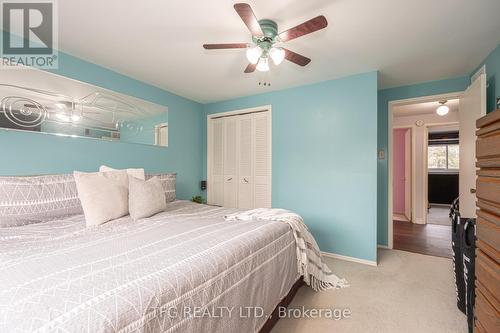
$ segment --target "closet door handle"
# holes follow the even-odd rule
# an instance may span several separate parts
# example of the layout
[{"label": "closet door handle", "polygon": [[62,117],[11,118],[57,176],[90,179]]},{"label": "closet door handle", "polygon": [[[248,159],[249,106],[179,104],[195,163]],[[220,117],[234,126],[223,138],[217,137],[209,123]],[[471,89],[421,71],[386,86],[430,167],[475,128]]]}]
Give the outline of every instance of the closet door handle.
[{"label": "closet door handle", "polygon": [[243,182],[247,184],[250,182],[246,179],[248,178],[243,178]]},{"label": "closet door handle", "polygon": [[226,180],[229,181],[230,181],[234,178],[231,177]]}]

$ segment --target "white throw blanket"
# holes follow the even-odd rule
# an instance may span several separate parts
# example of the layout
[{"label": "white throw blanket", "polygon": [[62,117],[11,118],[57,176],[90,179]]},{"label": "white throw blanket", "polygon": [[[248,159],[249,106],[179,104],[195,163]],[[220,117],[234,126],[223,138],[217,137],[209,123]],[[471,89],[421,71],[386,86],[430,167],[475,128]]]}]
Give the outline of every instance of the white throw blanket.
[{"label": "white throw blanket", "polygon": [[303,221],[302,217],[290,211],[283,209],[279,209],[259,208],[225,216],[225,220],[230,221],[246,221],[251,220],[280,221],[289,224],[293,232],[296,243],[296,250],[299,274],[303,276],[305,283],[310,286],[316,291],[320,291],[333,288],[341,288],[349,286],[347,281],[336,276],[322,260],[321,253],[317,244],[314,238]]}]

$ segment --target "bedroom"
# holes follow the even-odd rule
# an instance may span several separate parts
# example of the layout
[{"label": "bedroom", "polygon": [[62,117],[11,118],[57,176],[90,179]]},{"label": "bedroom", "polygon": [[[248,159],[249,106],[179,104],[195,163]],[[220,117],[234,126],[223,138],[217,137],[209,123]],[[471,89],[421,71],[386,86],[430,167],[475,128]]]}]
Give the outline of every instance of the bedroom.
[{"label": "bedroom", "polygon": [[[414,1],[249,1],[247,5],[225,0],[195,3],[147,1],[37,1],[35,8],[19,1],[2,1],[2,38],[0,160],[0,315],[0,331],[191,331],[233,332],[237,326],[244,332],[370,331],[391,332],[467,332],[467,316],[457,308],[452,260],[425,256],[391,249],[389,190],[390,105],[396,101],[467,91],[475,73],[485,71],[484,113],[493,114],[498,110],[500,58],[500,4],[497,0]],[[345,279],[350,287],[316,292],[311,287],[295,285],[301,275],[296,256],[297,239],[290,216],[238,217],[249,221],[234,222],[224,216],[254,208],[285,208],[301,216],[318,248],[314,255],[331,267],[339,287]],[[145,183],[130,181],[118,191],[97,180],[115,172],[123,179],[123,171],[98,171],[102,165],[117,169],[143,169]],[[265,317],[290,300],[290,309],[298,309],[300,319],[287,312],[277,323]],[[188,321],[162,312],[170,302],[182,306],[192,314]],[[192,318],[197,307],[207,309],[212,298],[221,318]],[[151,175],[159,175],[165,194],[144,193]],[[230,49],[203,48],[203,44],[242,43]],[[39,175],[53,175],[66,184],[61,192],[51,186],[52,179]],[[324,310],[319,318],[302,318],[303,310]],[[234,261],[242,271],[218,276]],[[247,307],[257,311],[245,319],[240,311],[223,311]],[[14,63],[29,62],[36,55],[35,68],[21,68]],[[70,201],[74,210],[70,215],[58,200]],[[40,44],[51,44],[49,56],[40,50]],[[196,293],[206,281],[212,283],[205,293]],[[337,320],[326,318],[326,309],[334,310]],[[238,273],[250,276],[237,285]],[[110,313],[99,311],[112,305],[118,308]],[[28,187],[26,194],[16,188],[20,183]],[[41,23],[49,16],[50,29]],[[92,207],[100,208],[97,220]],[[264,273],[250,273],[259,266]],[[200,260],[203,250],[211,254]],[[176,251],[169,258],[168,246]],[[147,216],[133,222],[132,216]],[[170,273],[170,264],[179,269]]]}]

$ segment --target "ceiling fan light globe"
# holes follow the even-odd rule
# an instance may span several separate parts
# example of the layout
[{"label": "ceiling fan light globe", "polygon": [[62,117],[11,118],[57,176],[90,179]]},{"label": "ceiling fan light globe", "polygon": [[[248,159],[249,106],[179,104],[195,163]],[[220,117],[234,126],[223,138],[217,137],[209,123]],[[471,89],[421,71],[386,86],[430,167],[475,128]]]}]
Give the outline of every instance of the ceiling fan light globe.
[{"label": "ceiling fan light globe", "polygon": [[436,112],[439,116],[443,116],[447,114],[448,114],[449,110],[449,107],[445,105],[443,105],[439,106],[436,110]]},{"label": "ceiling fan light globe", "polygon": [[247,47],[246,54],[247,58],[250,63],[253,64],[257,64],[261,55],[262,55],[262,49],[258,46],[252,46],[248,48]]},{"label": "ceiling fan light globe", "polygon": [[268,58],[266,57],[261,57],[259,60],[257,65],[256,68],[258,71],[265,72],[269,71],[269,67]]},{"label": "ceiling fan light globe", "polygon": [[285,50],[282,48],[278,47],[274,47],[270,50],[269,54],[275,65],[278,65],[284,60],[285,56]]}]

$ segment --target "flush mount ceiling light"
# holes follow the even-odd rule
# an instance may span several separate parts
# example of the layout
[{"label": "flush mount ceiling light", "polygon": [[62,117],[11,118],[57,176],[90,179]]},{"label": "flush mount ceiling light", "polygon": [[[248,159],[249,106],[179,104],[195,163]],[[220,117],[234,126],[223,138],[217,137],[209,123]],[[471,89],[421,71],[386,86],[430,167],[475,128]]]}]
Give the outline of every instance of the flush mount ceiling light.
[{"label": "flush mount ceiling light", "polygon": [[320,15],[284,32],[278,33],[278,26],[275,21],[267,19],[257,20],[250,5],[243,3],[236,3],[234,8],[252,34],[252,41],[250,44],[246,43],[204,44],[203,47],[208,50],[219,49],[225,49],[246,48],[246,54],[249,64],[244,71],[246,73],[253,73],[256,69],[259,71],[269,71],[269,62],[268,58],[270,57],[275,65],[278,65],[285,59],[300,66],[305,66],[312,60],[282,47],[277,47],[276,44],[286,42],[322,29],[328,25],[326,18]]},{"label": "flush mount ceiling light", "polygon": [[441,100],[443,101],[439,101],[440,106],[436,109],[436,113],[440,116],[444,116],[444,115],[448,114],[449,110],[449,107],[446,105],[445,104],[449,101],[445,100]]}]

